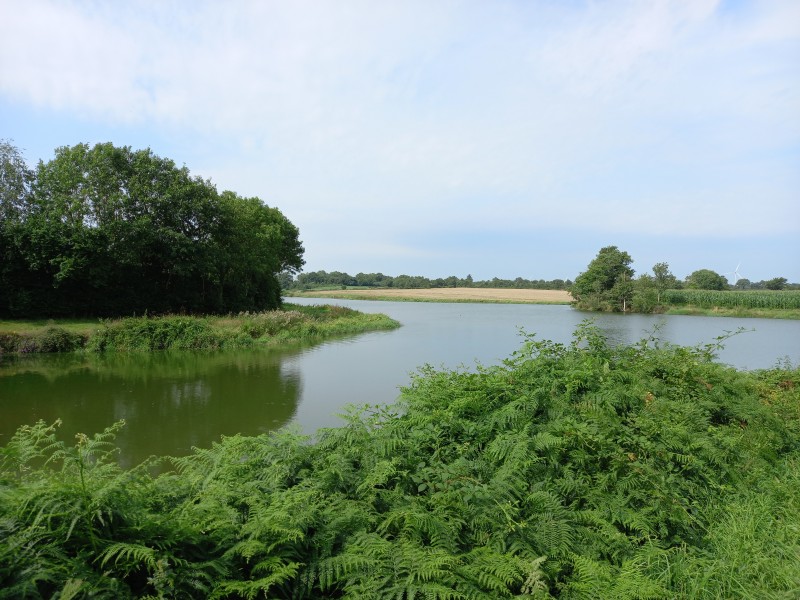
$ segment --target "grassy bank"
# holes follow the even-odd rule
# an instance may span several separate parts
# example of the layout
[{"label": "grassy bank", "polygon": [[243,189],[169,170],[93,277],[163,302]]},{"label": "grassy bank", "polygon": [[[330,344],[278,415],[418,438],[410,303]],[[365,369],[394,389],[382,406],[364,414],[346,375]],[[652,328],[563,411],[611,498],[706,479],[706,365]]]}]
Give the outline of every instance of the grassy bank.
[{"label": "grassy bank", "polygon": [[740,307],[704,307],[688,305],[683,305],[679,306],[668,306],[663,314],[678,315],[709,316],[716,316],[746,318],[796,319],[800,319],[800,309],[764,309]]},{"label": "grassy bank", "polygon": [[223,316],[183,316],[133,317],[114,320],[0,321],[0,353],[70,352],[75,351],[103,352],[107,351],[134,352],[165,350],[200,350],[249,347],[255,345],[274,345],[300,342],[398,327],[399,323],[382,314],[366,314],[342,307],[330,306],[302,306],[287,304],[283,310]]},{"label": "grassy bank", "polygon": [[292,430],[256,437],[233,436],[182,459],[161,459],[168,472],[152,477],[146,465],[126,471],[117,467],[112,436],[119,426],[96,436],[79,436],[72,447],[56,440],[53,427],[43,424],[22,428],[0,454],[0,597],[19,597],[402,598],[406,599],[505,598],[551,599],[602,598],[796,598],[800,566],[800,370],[740,372],[713,361],[712,347],[609,346],[595,329],[583,327],[568,346],[531,339],[501,366],[467,371],[421,369],[396,407],[365,406],[351,411],[344,426],[321,431],[314,441]]}]

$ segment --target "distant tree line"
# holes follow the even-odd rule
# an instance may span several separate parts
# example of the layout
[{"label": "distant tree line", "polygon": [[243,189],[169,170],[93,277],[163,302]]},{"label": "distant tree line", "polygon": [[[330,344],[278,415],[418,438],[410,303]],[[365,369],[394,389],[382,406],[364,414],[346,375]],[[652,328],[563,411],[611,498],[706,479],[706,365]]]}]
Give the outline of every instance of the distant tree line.
[{"label": "distant tree line", "polygon": [[15,146],[0,139],[0,317],[110,316],[167,312],[216,313],[273,308],[280,304],[281,292],[278,274],[298,272],[304,263],[298,229],[276,208],[265,205],[259,198],[244,198],[231,191],[218,192],[211,182],[189,174],[188,169],[153,154],[149,149],[136,151],[108,143],[57,148],[54,159],[30,169]]},{"label": "distant tree line", "polygon": [[791,284],[783,277],[753,283],[746,279],[739,279],[732,286],[724,276],[709,269],[696,270],[682,281],[674,277],[667,262],[660,262],[653,266],[652,273],[643,273],[636,277],[631,265],[633,261],[630,255],[613,245],[601,249],[584,272],[577,276],[571,290],[578,308],[589,310],[654,313],[663,305],[665,291],[682,289],[719,291],[730,290],[781,290],[800,289],[800,284]]},{"label": "distant tree line", "polygon": [[431,279],[423,276],[412,276],[403,274],[396,276],[389,276],[382,273],[359,273],[355,276],[339,271],[328,272],[322,271],[302,273],[295,278],[288,277],[281,282],[288,289],[309,289],[332,286],[390,288],[414,289],[466,287],[528,289],[568,289],[573,283],[569,280],[530,280],[519,277],[513,280],[495,278],[483,281],[474,281],[471,275],[462,278],[452,275],[448,277]]}]

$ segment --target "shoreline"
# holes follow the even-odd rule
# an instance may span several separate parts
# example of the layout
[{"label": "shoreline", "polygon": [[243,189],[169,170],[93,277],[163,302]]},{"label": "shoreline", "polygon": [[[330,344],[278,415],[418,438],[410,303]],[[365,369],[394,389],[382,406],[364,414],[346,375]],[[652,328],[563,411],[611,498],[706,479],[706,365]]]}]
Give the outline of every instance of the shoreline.
[{"label": "shoreline", "polygon": [[569,291],[561,290],[514,289],[508,288],[426,288],[422,289],[388,288],[378,289],[312,290],[302,291],[288,290],[284,297],[288,298],[296,297],[394,301],[417,302],[474,303],[554,304],[559,305],[568,305],[573,301]]},{"label": "shoreline", "polygon": [[[572,305],[573,301],[571,294],[564,290],[546,290],[495,288],[418,288],[412,289],[380,288],[378,289],[310,290],[301,291],[290,290],[284,295],[289,301],[292,297],[305,298],[323,298],[376,301],[452,303],[536,304],[551,305]],[[657,314],[689,316],[777,319],[800,320],[800,310],[792,309],[775,309],[738,307],[734,308],[720,307],[707,308],[691,305],[666,305],[657,313],[626,313],[630,314]]]}]

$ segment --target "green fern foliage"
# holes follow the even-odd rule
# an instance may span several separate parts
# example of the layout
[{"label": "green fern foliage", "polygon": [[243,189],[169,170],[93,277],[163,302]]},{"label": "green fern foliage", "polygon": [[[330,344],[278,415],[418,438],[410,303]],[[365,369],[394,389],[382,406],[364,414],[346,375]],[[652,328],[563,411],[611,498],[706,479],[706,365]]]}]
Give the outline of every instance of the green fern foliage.
[{"label": "green fern foliage", "polygon": [[233,436],[181,458],[160,459],[160,476],[151,475],[151,462],[126,471],[117,465],[113,439],[122,422],[94,436],[79,435],[71,445],[58,439],[58,423],[24,426],[0,451],[0,598],[260,598],[527,599],[791,598],[800,595],[800,370],[784,367],[761,372],[739,372],[714,362],[715,344],[692,348],[666,346],[650,339],[633,346],[611,346],[593,327],[584,324],[569,345],[526,337],[521,349],[499,366],[468,371],[421,368],[394,407],[366,405],[350,408],[341,427],[319,431],[313,440],[290,428],[258,437]]}]

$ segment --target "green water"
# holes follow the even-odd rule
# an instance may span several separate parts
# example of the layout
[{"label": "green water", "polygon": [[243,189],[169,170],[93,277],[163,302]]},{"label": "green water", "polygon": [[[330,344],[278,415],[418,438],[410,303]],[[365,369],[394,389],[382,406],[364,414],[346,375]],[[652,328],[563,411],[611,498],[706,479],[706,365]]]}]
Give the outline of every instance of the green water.
[{"label": "green water", "polygon": [[49,423],[61,418],[60,437],[71,440],[77,432],[94,433],[121,419],[127,423],[117,440],[124,465],[138,463],[149,455],[187,454],[193,446],[206,446],[223,435],[245,434],[253,435],[273,430],[289,422],[295,415],[301,390],[299,376],[282,365],[295,351],[271,352],[262,350],[231,353],[167,353],[100,356],[84,355],[24,357],[5,361],[0,371],[0,397],[2,401],[2,420],[0,424],[0,444],[5,444],[18,425],[41,419]]},{"label": "green water", "polygon": [[[32,356],[0,359],[0,445],[4,445],[19,426],[41,419],[48,423],[62,419],[61,438],[71,440],[77,432],[95,433],[123,418],[127,424],[118,437],[122,465],[134,465],[150,455],[186,455],[193,446],[208,447],[222,435],[265,433],[292,422],[308,433],[342,423],[338,416],[348,404],[380,404],[394,402],[416,369],[425,364],[450,368],[497,364],[521,346],[520,328],[541,338],[569,344],[576,327],[590,316],[611,341],[629,343],[656,333],[661,339],[686,346],[712,342],[719,336],[743,327],[747,331],[726,341],[719,360],[740,368],[766,368],[783,360],[800,365],[800,321],[675,316],[587,314],[562,306],[373,302],[336,300],[331,302],[366,312],[384,312],[404,325],[395,331],[371,333],[302,348],[200,353],[166,353],[118,355]],[[321,302],[310,299],[292,299],[304,303]]]}]

